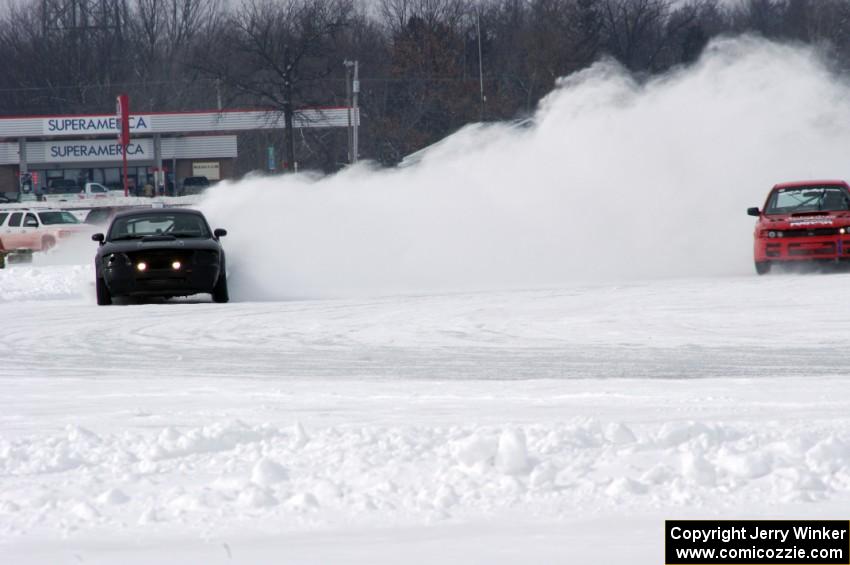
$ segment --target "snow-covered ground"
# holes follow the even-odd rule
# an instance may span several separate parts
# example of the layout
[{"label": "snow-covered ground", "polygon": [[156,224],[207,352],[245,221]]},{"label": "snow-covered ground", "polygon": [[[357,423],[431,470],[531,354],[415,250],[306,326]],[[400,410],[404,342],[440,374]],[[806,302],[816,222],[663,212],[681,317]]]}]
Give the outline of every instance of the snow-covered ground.
[{"label": "snow-covered ground", "polygon": [[95,307],[89,267],[35,265],[0,270],[0,319],[4,320],[0,388],[0,563],[374,563],[661,562],[664,517],[808,517],[845,519],[850,497],[850,402],[846,348],[850,320],[842,303],[850,275],[748,276],[565,286],[556,289],[215,305],[204,299],[104,308]]},{"label": "snow-covered ground", "polygon": [[94,305],[91,241],[36,257],[34,264],[0,271],[0,564],[299,563],[661,563],[664,518],[846,518],[850,502],[850,425],[848,273],[757,277],[751,273],[752,220],[743,211],[762,202],[774,182],[808,178],[849,178],[850,114],[847,85],[817,51],[744,38],[712,41],[699,63],[653,80],[638,80],[608,61],[559,81],[525,130],[496,124],[463,129],[408,168],[379,170],[365,162],[328,177],[304,174],[220,183],[197,203],[214,226],[230,230],[226,240],[233,303],[218,306],[202,299],[102,308]]}]

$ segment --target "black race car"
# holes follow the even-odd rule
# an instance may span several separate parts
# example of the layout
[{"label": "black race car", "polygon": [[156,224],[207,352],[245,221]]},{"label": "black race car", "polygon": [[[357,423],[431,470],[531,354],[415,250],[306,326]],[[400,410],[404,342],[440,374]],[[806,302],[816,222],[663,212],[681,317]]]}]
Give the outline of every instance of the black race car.
[{"label": "black race car", "polygon": [[214,302],[223,303],[229,301],[225,263],[225,254],[219,240],[228,233],[223,229],[211,230],[204,216],[199,211],[177,208],[156,208],[121,212],[114,217],[105,236],[101,233],[92,235],[92,240],[100,242],[95,261],[97,303],[101,305],[111,304],[114,297],[165,297],[186,296],[199,293],[211,293]]}]

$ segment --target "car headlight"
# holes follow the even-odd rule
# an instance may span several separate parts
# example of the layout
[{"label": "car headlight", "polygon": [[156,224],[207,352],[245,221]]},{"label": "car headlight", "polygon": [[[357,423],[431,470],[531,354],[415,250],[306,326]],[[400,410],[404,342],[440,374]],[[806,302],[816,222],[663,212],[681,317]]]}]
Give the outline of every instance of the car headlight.
[{"label": "car headlight", "polygon": [[215,264],[219,262],[219,253],[215,251],[203,250],[195,253],[195,263],[203,265],[208,265]]},{"label": "car headlight", "polygon": [[109,268],[121,266],[130,266],[131,263],[129,259],[125,254],[121,253],[114,253],[104,256],[103,259],[104,265]]},{"label": "car headlight", "polygon": [[137,263],[136,267],[138,271],[143,272],[147,269],[147,265],[145,262],[141,261],[142,262]]},{"label": "car headlight", "polygon": [[769,238],[773,238],[777,237],[777,232],[776,232],[772,230],[768,232],[768,236]]}]

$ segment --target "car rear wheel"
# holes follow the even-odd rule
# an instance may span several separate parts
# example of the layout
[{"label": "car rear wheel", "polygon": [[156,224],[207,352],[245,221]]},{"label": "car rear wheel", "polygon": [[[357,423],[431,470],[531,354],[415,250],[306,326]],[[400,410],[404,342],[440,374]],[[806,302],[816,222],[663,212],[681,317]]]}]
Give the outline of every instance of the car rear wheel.
[{"label": "car rear wheel", "polygon": [[213,290],[212,294],[212,298],[215,303],[227,303],[229,300],[229,295],[226,276],[223,272],[219,278]]},{"label": "car rear wheel", "polygon": [[769,273],[771,269],[771,264],[769,261],[759,262],[757,261],[753,264],[755,265],[755,269],[758,275],[764,275]]},{"label": "car rear wheel", "polygon": [[96,280],[96,286],[97,304],[102,306],[105,305],[112,305],[112,299],[111,294],[103,278],[99,277]]}]

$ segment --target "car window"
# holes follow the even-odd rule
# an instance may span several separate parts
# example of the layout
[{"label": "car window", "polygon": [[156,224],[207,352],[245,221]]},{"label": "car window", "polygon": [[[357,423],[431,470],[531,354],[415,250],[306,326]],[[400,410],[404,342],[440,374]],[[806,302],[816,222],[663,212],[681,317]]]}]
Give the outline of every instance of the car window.
[{"label": "car window", "polygon": [[136,216],[128,216],[117,218],[113,221],[109,234],[108,239],[115,239],[141,237],[157,235],[173,235],[177,237],[209,237],[209,231],[203,218],[197,214],[176,212],[164,212],[160,214],[148,214]]},{"label": "car window", "polygon": [[780,188],[772,193],[765,214],[785,214],[821,211],[845,211],[850,209],[850,196],[844,187],[836,186],[809,186],[805,187]]},{"label": "car window", "polygon": [[80,224],[79,220],[72,214],[66,211],[52,211],[48,212],[41,212],[40,215],[41,220],[44,225],[69,224]]},{"label": "car window", "polygon": [[27,213],[24,222],[24,227],[38,227],[39,225],[38,219],[36,218],[35,214],[31,213]]},{"label": "car window", "polygon": [[85,223],[91,224],[94,223],[103,223],[108,219],[110,214],[110,210],[106,208],[97,208],[91,210],[88,214],[85,219]]},{"label": "car window", "polygon": [[9,227],[20,227],[23,216],[23,213],[18,212],[12,214],[9,221]]},{"label": "car window", "polygon": [[107,188],[101,185],[96,183],[91,183],[90,188],[92,193],[104,193],[109,192]]},{"label": "car window", "polygon": [[0,213],[0,225],[3,225],[6,219],[9,215],[9,213],[7,213],[3,212],[5,213]]}]

